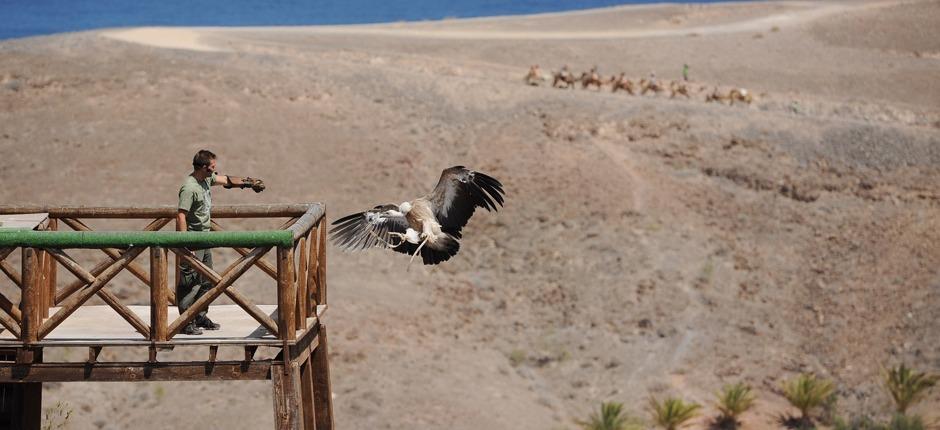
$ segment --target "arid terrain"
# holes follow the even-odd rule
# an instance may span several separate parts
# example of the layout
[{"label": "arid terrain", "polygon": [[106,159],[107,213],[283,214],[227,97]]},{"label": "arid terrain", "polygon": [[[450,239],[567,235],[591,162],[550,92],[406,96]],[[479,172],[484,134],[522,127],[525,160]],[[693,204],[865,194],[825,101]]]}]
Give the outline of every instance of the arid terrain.
[{"label": "arid terrain", "polygon": [[[745,416],[746,429],[779,428],[778,415],[795,412],[780,394],[781,381],[807,371],[836,381],[841,415],[887,415],[892,404],[880,385],[883,368],[901,363],[940,373],[940,1],[883,0],[632,6],[563,14],[345,27],[142,29],[110,30],[0,41],[0,200],[1,204],[171,206],[196,150],[207,147],[218,154],[221,173],[262,177],[269,188],[263,193],[218,190],[214,204],[324,202],[331,219],[383,203],[396,203],[430,192],[442,169],[459,163],[500,178],[507,192],[506,207],[497,213],[478,212],[465,228],[460,254],[436,268],[406,267],[407,257],[380,249],[353,255],[329,248],[329,328],[336,425],[343,429],[573,429],[604,401],[624,402],[629,413],[645,418],[648,396],[677,396],[706,405],[694,429],[715,415],[714,394],[723,384],[745,381],[759,392],[757,408]],[[43,405],[72,410],[68,429],[261,429],[274,427],[270,383],[45,384]],[[578,74],[596,65],[605,78],[624,72],[635,81],[654,72],[661,81],[681,79],[682,64],[690,65],[691,99],[617,92],[524,85],[523,74],[536,63],[546,76],[566,63]],[[712,88],[744,87],[755,97],[751,105],[704,102]],[[148,292],[130,277],[121,277],[113,290],[128,301],[148,302]],[[263,274],[255,269],[240,284],[256,298],[271,294]],[[940,389],[935,389],[914,411],[940,420]],[[105,351],[104,358],[147,351]]]}]

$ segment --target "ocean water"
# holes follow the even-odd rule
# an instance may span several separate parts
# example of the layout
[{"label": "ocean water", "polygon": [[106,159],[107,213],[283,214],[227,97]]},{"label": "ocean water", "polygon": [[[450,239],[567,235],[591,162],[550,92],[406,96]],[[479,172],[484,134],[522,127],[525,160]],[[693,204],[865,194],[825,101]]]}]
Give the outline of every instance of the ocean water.
[{"label": "ocean water", "polygon": [[[627,4],[658,3],[654,1],[632,0],[416,0],[404,1],[360,0],[84,0],[0,0],[0,40],[5,39],[105,28],[144,26],[261,26],[351,24],[430,20],[567,11]],[[699,1],[665,1],[672,3],[713,3],[721,0]]]}]

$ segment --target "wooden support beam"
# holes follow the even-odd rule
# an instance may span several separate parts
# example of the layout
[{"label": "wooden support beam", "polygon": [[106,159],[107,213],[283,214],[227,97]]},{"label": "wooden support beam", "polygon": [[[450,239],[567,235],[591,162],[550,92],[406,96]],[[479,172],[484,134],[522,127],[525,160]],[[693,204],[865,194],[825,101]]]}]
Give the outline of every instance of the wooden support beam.
[{"label": "wooden support beam", "polygon": [[[241,257],[228,268],[224,274],[220,275],[206,267],[189,253],[183,253],[176,249],[172,249],[191,266],[207,275],[221,276],[216,280],[216,285],[199,298],[168,327],[168,335],[172,337],[179,333],[185,325],[194,320],[197,314],[207,308],[209,304],[225,291],[234,281],[248,270],[255,261],[263,256],[272,247],[260,247],[255,249],[247,256]],[[247,304],[237,303],[241,307],[267,327],[269,317],[252,304],[248,306],[247,298],[237,296],[229,295],[233,300],[237,297]],[[259,311],[265,317],[260,319]]]},{"label": "wooden support beam", "polygon": [[316,205],[318,206],[311,206],[309,210],[304,213],[294,224],[287,228],[293,235],[293,240],[296,241],[305,236],[314,225],[322,219],[324,218],[324,211],[322,206]]},{"label": "wooden support beam", "polygon": [[[151,286],[151,280],[144,268],[133,262],[128,265],[128,270],[136,277],[148,286]],[[94,231],[81,221],[76,219],[64,218],[63,221],[76,231]],[[171,219],[159,219],[153,221],[144,228],[143,231],[157,231],[164,227]],[[100,250],[110,257],[112,261],[119,259],[124,250],[114,248],[100,248]],[[56,296],[56,303],[61,302],[69,294],[61,294]],[[171,303],[175,303],[175,293],[169,291],[169,299]],[[101,262],[96,268],[101,267],[105,267],[109,262]],[[74,292],[74,286],[71,285],[65,289]],[[94,268],[91,272],[95,272]]]},{"label": "wooden support beam", "polygon": [[334,428],[331,384],[328,357],[328,351],[327,334],[325,325],[321,324],[318,327],[318,333],[317,337],[318,343],[311,355],[311,359],[313,368],[313,384],[314,402],[316,425],[316,430],[331,430]]},{"label": "wooden support beam", "polygon": [[[176,206],[138,207],[89,207],[85,206],[73,207],[55,207],[31,205],[5,205],[0,207],[0,215],[32,213],[48,213],[51,218],[99,218],[122,219],[145,218],[174,218],[178,210]],[[212,218],[276,218],[301,216],[315,207],[322,208],[322,204],[318,203],[310,204],[290,204],[268,205],[261,204],[245,205],[221,205],[212,207]]]},{"label": "wooden support beam", "polygon": [[97,274],[96,280],[85,288],[72,295],[63,303],[61,308],[44,323],[41,328],[39,334],[40,338],[45,336],[61,323],[81,305],[100,290],[146,248],[142,247],[132,247],[118,260],[113,262],[98,275]]},{"label": "wooden support beam", "polygon": [[302,409],[300,404],[300,400],[302,396],[300,384],[300,367],[296,362],[289,365],[285,365],[283,369],[274,369],[271,375],[273,390],[273,395],[275,418],[275,429],[280,430],[301,430],[302,420]]},{"label": "wooden support beam", "polygon": [[14,321],[18,324],[22,321],[22,314],[19,308],[15,305],[4,295],[0,293],[0,308],[12,317]]},{"label": "wooden support beam", "polygon": [[283,340],[295,340],[296,334],[294,316],[296,293],[295,289],[296,285],[293,278],[293,267],[292,248],[288,247],[277,247],[277,263],[279,279],[277,289],[278,311],[278,324],[279,338]]},{"label": "wooden support beam", "polygon": [[22,288],[22,279],[19,273],[15,269],[12,265],[5,261],[0,261],[0,269],[17,287]]},{"label": "wooden support beam", "polygon": [[[110,306],[136,330],[146,338],[150,338],[150,328],[140,317],[121,302],[119,298],[105,288],[102,288],[95,293],[107,304]],[[47,253],[77,277],[85,283],[89,285],[97,281],[96,277],[81,266],[64,251],[59,249],[48,249]]]},{"label": "wooden support beam", "polygon": [[51,258],[45,249],[37,249],[37,255],[39,270],[39,276],[38,285],[39,291],[38,295],[39,299],[39,308],[43,319],[49,317],[49,309],[51,306],[51,299],[49,296],[49,275],[50,265],[49,261]]},{"label": "wooden support beam", "polygon": [[42,315],[40,307],[40,287],[39,283],[41,279],[39,271],[40,269],[37,249],[31,248],[22,248],[22,268],[23,280],[22,293],[20,307],[22,314],[21,332],[23,341],[29,343],[33,343],[37,341],[41,338],[41,329]]},{"label": "wooden support beam", "polygon": [[327,305],[327,289],[326,266],[326,245],[327,237],[326,218],[324,217],[321,222],[321,228],[319,229],[320,237],[318,248],[318,254],[317,275],[319,288],[318,289],[318,294],[317,305]]},{"label": "wooden support beam", "polygon": [[[217,290],[216,286],[195,302],[188,311],[205,302],[205,307],[221,293],[225,293],[230,298],[270,332],[276,336],[278,332],[278,328],[276,322],[249,299],[243,295],[232,285],[237,278],[250,268],[254,261],[261,258],[269,251],[270,247],[255,248],[251,253],[242,257],[234,263],[221,275],[201,262],[190,252],[177,249],[171,249],[175,254],[193,268],[218,285],[225,279],[228,284],[221,288],[221,292],[216,292],[214,297],[208,300],[202,300],[210,293]],[[240,271],[232,277],[228,276],[236,267]],[[179,332],[171,328],[169,332],[170,338]],[[203,309],[196,309],[196,314]],[[241,267],[246,261],[247,265]]]},{"label": "wooden support beam", "polygon": [[[54,304],[56,294],[57,282],[57,264],[55,260],[48,256],[48,266],[46,270],[47,280],[47,289],[45,293],[45,301],[46,301],[44,317],[48,317],[49,310]],[[58,231],[58,220],[54,218],[50,218],[48,221],[47,231]]]},{"label": "wooden support beam", "polygon": [[315,416],[314,382],[314,374],[311,355],[307,355],[305,359],[301,362],[301,391],[302,395],[301,400],[303,411],[303,430],[316,430]]},{"label": "wooden support beam", "polygon": [[[22,335],[19,322],[17,321],[5,312],[0,312],[0,324],[12,334],[16,339],[20,339]],[[19,310],[15,307],[11,309]]]},{"label": "wooden support beam", "polygon": [[319,229],[325,228],[322,220],[315,229],[311,230],[309,242],[308,263],[308,272],[306,288],[307,295],[308,311],[308,315],[315,315],[316,309],[319,299],[319,271],[318,267],[319,263]]},{"label": "wooden support beam", "polygon": [[[260,268],[273,279],[277,281],[277,274],[276,269],[269,263],[264,259],[259,259],[255,264]],[[250,251],[249,249],[240,247],[233,247],[234,250],[243,256],[247,255]],[[212,230],[217,231],[226,231],[220,224],[213,220],[211,222],[212,226]],[[286,228],[283,226],[278,229]],[[291,220],[295,220],[298,218],[294,218]]]},{"label": "wooden support beam", "polygon": [[92,364],[93,364],[97,363],[97,359],[100,354],[102,347],[100,346],[91,346],[93,347],[89,347],[89,353],[87,363]]},{"label": "wooden support beam", "polygon": [[296,267],[295,280],[296,301],[295,314],[296,323],[295,328],[299,330],[305,329],[308,310],[306,288],[307,256],[306,237],[300,239],[296,246],[299,251]]},{"label": "wooden support beam", "polygon": [[168,340],[168,294],[169,290],[167,281],[168,275],[168,265],[166,249],[161,247],[152,247],[150,257],[151,277],[152,283],[151,290],[151,333],[149,338],[154,341],[163,342]]},{"label": "wooden support beam", "polygon": [[0,261],[1,261],[5,260],[8,256],[16,250],[16,248],[14,247],[2,247],[4,248],[0,248]]},{"label": "wooden support beam", "polygon": [[254,345],[248,345],[244,347],[245,355],[245,360],[243,361],[249,362],[254,360],[254,356],[258,348],[258,346]]},{"label": "wooden support beam", "polygon": [[22,392],[23,396],[22,413],[22,429],[27,430],[40,430],[43,423],[42,416],[42,383],[31,383],[25,385]]},{"label": "wooden support beam", "polygon": [[[209,368],[204,362],[176,362],[172,363],[162,362],[149,363],[133,362],[102,362],[91,364],[83,362],[73,363],[39,363],[26,366],[0,362],[0,383],[39,382],[79,382],[84,381],[107,382],[174,381],[270,380],[273,365],[271,361],[219,361]],[[278,364],[279,373],[282,365]]]}]

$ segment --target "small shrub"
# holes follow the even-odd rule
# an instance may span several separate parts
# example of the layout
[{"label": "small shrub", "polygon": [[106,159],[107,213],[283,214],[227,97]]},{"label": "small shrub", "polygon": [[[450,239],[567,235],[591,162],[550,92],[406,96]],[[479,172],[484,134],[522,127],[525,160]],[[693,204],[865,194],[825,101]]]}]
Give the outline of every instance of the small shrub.
[{"label": "small shrub", "polygon": [[836,420],[833,430],[924,430],[928,427],[924,423],[922,418],[918,416],[907,416],[900,414],[895,414],[891,421],[886,424],[880,424],[867,417],[856,418],[852,421],[846,422],[840,419]]},{"label": "small shrub", "polygon": [[72,410],[67,403],[58,402],[52,407],[44,409],[44,422],[42,426],[42,430],[56,430],[63,429],[67,427],[73,411]]},{"label": "small shrub", "polygon": [[637,420],[624,414],[622,410],[624,404],[614,402],[602,403],[599,412],[591,416],[588,421],[579,421],[578,423],[581,428],[585,430],[643,430],[643,424]]},{"label": "small shrub", "polygon": [[886,428],[886,430],[925,430],[926,426],[921,417],[915,415],[909,416],[901,414],[896,414]]},{"label": "small shrub", "polygon": [[890,369],[886,372],[884,385],[894,401],[895,402],[896,410],[899,414],[905,414],[908,408],[920,400],[927,392],[931,388],[935,386],[940,376],[917,372],[902,365]]},{"label": "small shrub", "polygon": [[161,385],[157,385],[154,389],[154,396],[157,402],[161,402],[164,397],[166,393],[165,392],[165,388]]},{"label": "small shrub", "polygon": [[884,425],[877,423],[867,416],[857,417],[849,421],[839,418],[836,419],[832,430],[886,430]]},{"label": "small shrub", "polygon": [[815,375],[811,374],[801,374],[801,375],[788,381],[785,381],[782,387],[785,398],[790,402],[790,404],[800,410],[801,415],[800,419],[807,424],[811,423],[810,414],[812,410],[822,406],[835,391],[833,384],[829,381],[821,379],[817,379]]},{"label": "small shrub", "polygon": [[837,418],[838,408],[838,395],[834,390],[823,402],[821,406],[821,412],[819,416],[819,422],[824,425],[829,426],[833,426]]},{"label": "small shrub", "polygon": [[675,430],[681,427],[685,423],[696,416],[698,410],[702,406],[694,403],[686,403],[680,399],[672,398],[667,398],[663,402],[659,402],[655,397],[651,397],[649,401],[650,412],[654,423],[666,430]]},{"label": "small shrub", "polygon": [[753,406],[755,398],[749,386],[743,383],[737,383],[737,384],[725,386],[721,392],[717,394],[717,407],[720,413],[715,422],[715,427],[725,429],[735,429],[739,424],[738,417]]},{"label": "small shrub", "polygon": [[525,362],[527,358],[526,352],[521,350],[516,349],[516,350],[511,351],[508,358],[510,363],[512,367],[517,367]]}]

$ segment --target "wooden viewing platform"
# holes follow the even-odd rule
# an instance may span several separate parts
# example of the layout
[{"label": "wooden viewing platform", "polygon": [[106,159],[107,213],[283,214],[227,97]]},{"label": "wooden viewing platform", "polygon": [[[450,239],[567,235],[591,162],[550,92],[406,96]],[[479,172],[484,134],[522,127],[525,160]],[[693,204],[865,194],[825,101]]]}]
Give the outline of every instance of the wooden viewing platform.
[{"label": "wooden viewing platform", "polygon": [[[272,380],[276,429],[333,429],[326,329],[322,319],[326,309],[326,217],[321,204],[224,206],[213,209],[212,218],[288,218],[280,229],[256,231],[227,231],[214,220],[212,232],[159,231],[176,218],[176,207],[127,208],[0,206],[0,269],[13,284],[13,292],[0,291],[0,395],[9,400],[0,405],[0,429],[40,429],[42,382],[125,381]],[[168,255],[187,263],[209,280],[213,287],[180,316],[177,310]],[[276,292],[276,304],[256,304],[236,287],[236,281],[254,266],[266,274]],[[106,287],[118,274],[127,270],[148,291],[149,303],[125,303]],[[211,317],[223,327],[199,336],[181,335],[181,329],[223,294],[236,304],[211,306]],[[232,250],[239,257],[223,271],[204,266],[190,250],[196,248],[223,248]],[[151,219],[142,231],[94,231],[81,219]],[[104,362],[97,360],[104,347],[145,347],[150,352],[136,361]],[[89,355],[85,361],[51,362],[42,360],[44,349],[86,347]],[[177,347],[208,347],[203,361],[162,361],[159,352]],[[83,267],[70,253],[75,249],[100,250],[100,261],[92,267]],[[244,359],[224,361],[215,359],[220,346],[244,348]],[[261,346],[279,349],[275,358],[261,359],[254,356]],[[19,269],[6,260],[12,255],[20,256]],[[277,258],[273,265],[263,257],[272,249]],[[87,304],[95,296],[105,305]],[[59,226],[67,226],[73,231],[60,231]]]}]

